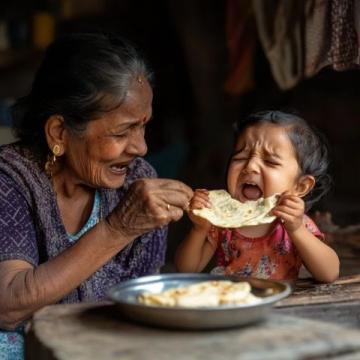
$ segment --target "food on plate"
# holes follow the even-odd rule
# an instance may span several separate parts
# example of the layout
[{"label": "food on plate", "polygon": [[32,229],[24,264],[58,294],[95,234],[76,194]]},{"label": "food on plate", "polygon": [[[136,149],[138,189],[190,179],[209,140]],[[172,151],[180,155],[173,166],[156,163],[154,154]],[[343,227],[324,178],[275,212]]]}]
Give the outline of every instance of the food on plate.
[{"label": "food on plate", "polygon": [[275,216],[269,215],[269,212],[273,209],[277,202],[279,195],[275,194],[267,198],[259,198],[258,200],[250,201],[243,203],[231,197],[229,193],[224,190],[213,190],[209,192],[209,199],[213,207],[192,210],[194,214],[206,219],[214,225],[217,226],[227,228],[237,228],[245,226],[256,225],[270,223],[275,220]]},{"label": "food on plate", "polygon": [[250,304],[260,302],[261,298],[257,297],[251,293],[251,285],[247,282],[234,282],[227,280],[213,280],[193,284],[183,287],[174,288],[158,293],[146,293],[138,296],[138,300],[141,304],[156,306],[181,307],[212,307],[224,305],[235,305]]}]

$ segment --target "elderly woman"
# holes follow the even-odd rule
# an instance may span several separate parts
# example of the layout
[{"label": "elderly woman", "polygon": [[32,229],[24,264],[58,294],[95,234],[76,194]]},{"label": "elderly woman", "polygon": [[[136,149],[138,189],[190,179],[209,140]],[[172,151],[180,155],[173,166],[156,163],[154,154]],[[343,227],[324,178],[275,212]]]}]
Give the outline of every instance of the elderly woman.
[{"label": "elderly woman", "polygon": [[[149,72],[143,60],[132,46],[113,36],[90,34],[79,34],[63,37],[49,47],[34,80],[30,94],[15,105],[14,120],[18,142],[0,147],[0,329],[11,330],[17,328],[38,309],[47,304],[102,300],[110,286],[125,280],[158,272],[164,261],[168,222],[180,219],[192,195],[192,189],[175,180],[157,179],[154,169],[141,157],[146,154],[145,129],[152,116],[152,91]],[[1,332],[4,345],[4,333],[10,340],[9,333]]]}]

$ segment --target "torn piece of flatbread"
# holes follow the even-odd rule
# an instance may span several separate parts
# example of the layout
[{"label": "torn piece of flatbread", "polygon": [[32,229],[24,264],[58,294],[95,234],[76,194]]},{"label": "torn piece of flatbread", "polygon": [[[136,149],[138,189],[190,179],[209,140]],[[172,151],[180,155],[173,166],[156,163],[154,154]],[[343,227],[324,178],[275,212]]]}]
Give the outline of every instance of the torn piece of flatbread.
[{"label": "torn piece of flatbread", "polygon": [[231,195],[224,190],[214,190],[209,192],[209,199],[213,207],[192,210],[194,214],[206,219],[214,225],[217,226],[227,228],[237,228],[245,226],[256,225],[270,223],[275,220],[276,217],[268,214],[275,206],[279,197],[279,194],[275,194],[267,198],[262,198],[244,203],[232,198]]},{"label": "torn piece of flatbread", "polygon": [[251,285],[247,282],[234,282],[226,280],[213,280],[211,281],[206,281],[194,284],[188,286],[171,289],[155,294],[141,294],[138,298],[139,302],[147,305],[177,307],[211,307],[225,305],[235,305],[255,303],[262,300],[251,293]]}]

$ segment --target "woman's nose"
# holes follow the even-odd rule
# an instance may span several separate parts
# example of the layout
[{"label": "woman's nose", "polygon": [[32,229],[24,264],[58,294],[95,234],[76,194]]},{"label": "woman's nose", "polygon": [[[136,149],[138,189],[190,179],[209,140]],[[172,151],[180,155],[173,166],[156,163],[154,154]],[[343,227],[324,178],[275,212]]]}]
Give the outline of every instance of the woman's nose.
[{"label": "woman's nose", "polygon": [[128,153],[133,155],[140,156],[144,156],[147,152],[147,145],[145,140],[144,133],[143,129],[139,128],[133,132],[129,138],[129,141],[126,149]]}]

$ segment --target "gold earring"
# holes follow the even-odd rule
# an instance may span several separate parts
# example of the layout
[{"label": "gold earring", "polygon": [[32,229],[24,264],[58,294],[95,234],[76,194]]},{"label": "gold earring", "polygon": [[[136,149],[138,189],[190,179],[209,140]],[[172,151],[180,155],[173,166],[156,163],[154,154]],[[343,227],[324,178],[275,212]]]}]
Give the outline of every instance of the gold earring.
[{"label": "gold earring", "polygon": [[55,144],[52,149],[52,154],[50,154],[47,156],[47,160],[45,164],[45,171],[48,177],[52,178],[52,171],[56,161],[57,157],[60,155],[61,151],[60,145],[56,144]]},{"label": "gold earring", "polygon": [[56,144],[53,147],[52,152],[55,157],[59,156],[61,151],[60,145]]}]

